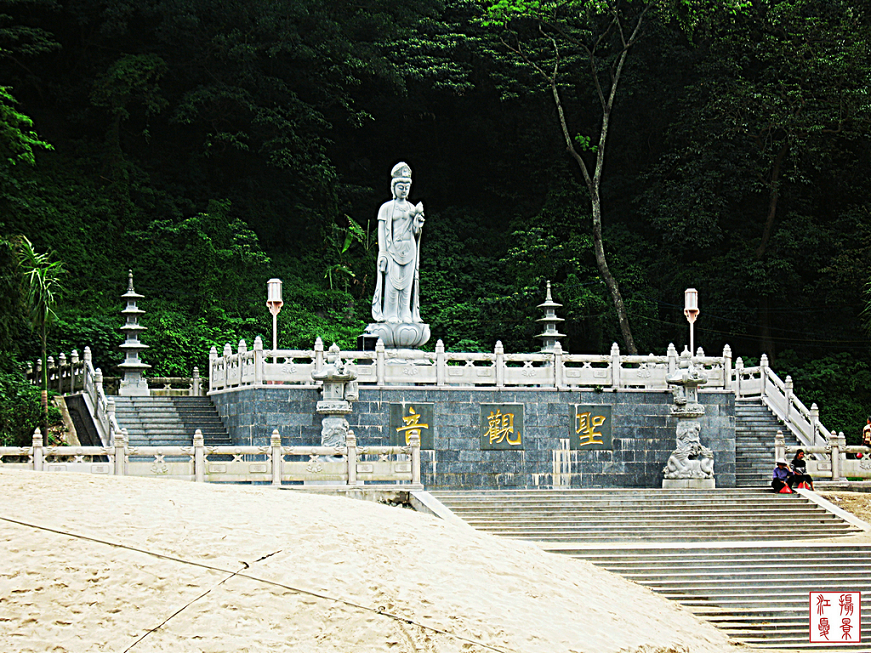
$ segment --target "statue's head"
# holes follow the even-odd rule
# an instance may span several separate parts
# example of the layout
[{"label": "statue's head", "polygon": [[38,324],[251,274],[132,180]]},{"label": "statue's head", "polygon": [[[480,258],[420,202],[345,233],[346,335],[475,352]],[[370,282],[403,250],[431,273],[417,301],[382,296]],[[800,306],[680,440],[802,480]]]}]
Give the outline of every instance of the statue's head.
[{"label": "statue's head", "polygon": [[411,184],[411,168],[404,162],[400,162],[395,165],[391,171],[391,191],[394,198],[399,198],[401,194],[403,199],[407,197]]}]

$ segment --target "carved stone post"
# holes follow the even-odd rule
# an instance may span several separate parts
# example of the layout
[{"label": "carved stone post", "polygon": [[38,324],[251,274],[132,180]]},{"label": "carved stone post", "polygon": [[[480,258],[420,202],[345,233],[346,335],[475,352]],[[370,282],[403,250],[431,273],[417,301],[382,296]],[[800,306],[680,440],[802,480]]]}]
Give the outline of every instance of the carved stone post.
[{"label": "carved stone post", "polygon": [[[255,338],[254,345],[254,381],[255,385],[260,385],[263,383],[264,373],[264,365],[266,358],[264,357],[263,344],[261,337],[259,335]],[[276,358],[272,360],[276,363]]]},{"label": "carved stone post", "polygon": [[817,435],[819,431],[819,410],[816,403],[813,403],[810,409],[811,422],[812,438],[812,446],[816,446]]},{"label": "carved stone post", "polygon": [[70,394],[75,394],[76,384],[76,372],[80,365],[80,361],[78,352],[74,349],[71,353],[70,366]]},{"label": "carved stone post", "polygon": [[323,368],[324,362],[324,348],[322,339],[319,337],[317,337],[314,345],[315,359],[314,361],[315,371],[316,372],[320,373]]},{"label": "carved stone post", "polygon": [[782,430],[776,431],[774,447],[775,445],[775,460],[781,459],[786,457],[785,446],[785,440]]},{"label": "carved stone post", "polygon": [[667,375],[671,375],[677,370],[678,366],[678,356],[675,345],[671,342],[668,346],[667,351],[668,364]]},{"label": "carved stone post", "polygon": [[32,457],[33,463],[33,471],[43,471],[44,467],[44,460],[43,437],[40,429],[36,428],[32,437],[32,449],[33,453]]},{"label": "carved stone post", "polygon": [[498,340],[494,348],[495,360],[496,387],[501,388],[505,386],[505,372],[504,349],[504,345]]},{"label": "carved stone post", "polygon": [[560,342],[556,342],[553,349],[554,361],[554,384],[557,389],[563,386],[564,384],[563,350]]},{"label": "carved stone post", "polygon": [[201,380],[200,373],[198,367],[193,367],[193,375],[191,383],[191,388],[190,392],[191,396],[201,396]]},{"label": "carved stone post", "polygon": [[829,441],[831,447],[831,451],[832,480],[836,481],[841,478],[840,451],[840,438],[834,431]]},{"label": "carved stone post", "polygon": [[736,396],[740,399],[742,396],[742,378],[744,369],[743,360],[741,357],[738,357],[735,362],[736,376]]},{"label": "carved stone post", "polygon": [[723,358],[724,362],[723,365],[724,375],[723,386],[725,390],[731,389],[732,355],[732,351],[730,346],[726,344],[723,350]]},{"label": "carved stone post", "polygon": [[115,438],[114,449],[115,467],[114,472],[116,476],[124,476],[126,473],[126,453],[128,438],[128,434],[127,429],[121,429],[121,432],[116,434]]},{"label": "carved stone post", "polygon": [[760,358],[760,370],[761,396],[764,397],[766,393],[766,389],[768,370],[769,363],[768,358],[766,354],[762,354]]},{"label": "carved stone post", "polygon": [[379,387],[385,385],[386,363],[386,348],[383,340],[380,337],[376,343],[375,352],[376,350],[376,383]]},{"label": "carved stone post", "polygon": [[700,418],[705,414],[705,410],[698,400],[698,387],[707,383],[707,377],[700,368],[695,367],[691,353],[686,348],[680,356],[679,367],[675,372],[666,376],[666,382],[673,387],[674,401],[671,407],[671,414],[677,418],[676,436],[677,447],[668,460],[663,472],[663,488],[709,489],[715,487],[713,451],[701,444],[699,436],[701,431]]},{"label": "carved stone post", "polygon": [[843,471],[844,473],[844,466],[843,461],[846,457],[846,439],[845,435],[843,431],[838,433],[839,465],[839,474],[838,478],[839,480],[844,478]]},{"label": "carved stone post", "polygon": [[444,386],[446,381],[446,360],[444,342],[440,339],[436,343],[435,351],[436,357],[436,368],[437,386]]},{"label": "carved stone post", "polygon": [[312,378],[316,381],[322,381],[322,399],[317,402],[317,412],[323,415],[321,438],[321,446],[328,447],[345,447],[349,428],[345,415],[352,413],[351,401],[356,399],[356,388],[352,385],[356,378],[356,372],[353,366],[345,364],[340,357],[340,351],[337,345],[333,344],[329,349],[327,356],[327,363],[321,372],[312,372]]},{"label": "carved stone post", "polygon": [[357,461],[357,450],[356,437],[353,431],[349,430],[346,437],[347,457],[347,484],[354,487],[357,483],[356,477]]},{"label": "carved stone post", "polygon": [[212,346],[209,353],[208,386],[208,391],[213,391],[215,388],[215,382],[216,380],[214,376],[215,368],[215,363],[218,357],[216,346]]},{"label": "carved stone post", "polygon": [[270,444],[271,448],[272,486],[280,487],[282,483],[283,465],[283,453],[279,431],[276,429],[272,431]]},{"label": "carved stone post", "polygon": [[785,391],[785,420],[786,424],[791,423],[791,408],[793,396],[793,381],[791,376],[787,376],[784,383]]},{"label": "carved stone post", "polygon": [[205,482],[205,462],[204,439],[201,429],[196,429],[193,437],[194,459],[194,468],[195,482]]},{"label": "carved stone post", "polygon": [[61,352],[59,355],[59,361],[57,371],[58,376],[57,381],[58,393],[63,395],[64,389],[64,371],[67,366],[67,359],[65,353]]},{"label": "carved stone post", "polygon": [[615,341],[612,345],[610,354],[611,356],[612,380],[612,388],[619,388],[621,383],[621,368],[619,347]]},{"label": "carved stone post", "polygon": [[421,482],[420,465],[420,436],[418,432],[412,432],[409,436],[409,443],[412,452],[411,459],[412,483],[416,486],[420,486]]}]

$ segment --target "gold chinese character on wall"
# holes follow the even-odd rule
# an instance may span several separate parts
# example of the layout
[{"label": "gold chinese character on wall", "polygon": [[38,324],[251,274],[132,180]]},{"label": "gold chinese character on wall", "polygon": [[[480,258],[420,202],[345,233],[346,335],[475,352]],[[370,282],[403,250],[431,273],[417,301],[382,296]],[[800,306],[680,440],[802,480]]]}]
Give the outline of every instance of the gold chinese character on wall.
[{"label": "gold chinese character on wall", "polygon": [[433,449],[434,413],[434,403],[419,403],[404,402],[390,404],[388,442],[393,446],[408,446],[410,437],[414,434],[420,436],[421,449]]},{"label": "gold chinese character on wall", "polygon": [[481,449],[523,449],[522,433],[523,429],[523,404],[481,404]]},{"label": "gold chinese character on wall", "polygon": [[589,449],[613,449],[612,434],[611,405],[574,405],[573,427],[570,436],[570,448],[578,450]]}]

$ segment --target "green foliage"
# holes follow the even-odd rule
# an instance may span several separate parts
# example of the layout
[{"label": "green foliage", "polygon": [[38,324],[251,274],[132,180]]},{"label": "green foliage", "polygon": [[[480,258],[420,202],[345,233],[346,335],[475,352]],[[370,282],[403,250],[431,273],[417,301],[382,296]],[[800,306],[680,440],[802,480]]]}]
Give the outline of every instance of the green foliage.
[{"label": "green foliage", "polygon": [[812,360],[803,360],[793,349],[781,353],[773,367],[781,378],[791,375],[795,393],[809,409],[814,402],[818,405],[820,412],[820,422],[832,432],[844,432],[850,445],[861,445],[861,432],[871,411],[871,366],[868,362],[845,353],[835,354]]},{"label": "green foliage", "polygon": [[15,100],[7,87],[0,86],[0,159],[11,165],[23,162],[31,165],[35,163],[34,149],[39,148],[51,150],[52,146],[41,139],[33,129],[33,121],[27,116],[14,108]]},{"label": "green foliage", "polygon": [[[22,375],[16,362],[7,356],[0,354],[0,446],[30,446],[32,434],[35,429],[42,426],[44,419],[41,403],[41,394],[39,388],[28,383]],[[49,428],[59,428],[62,424],[60,411],[51,404],[48,415]]]}]

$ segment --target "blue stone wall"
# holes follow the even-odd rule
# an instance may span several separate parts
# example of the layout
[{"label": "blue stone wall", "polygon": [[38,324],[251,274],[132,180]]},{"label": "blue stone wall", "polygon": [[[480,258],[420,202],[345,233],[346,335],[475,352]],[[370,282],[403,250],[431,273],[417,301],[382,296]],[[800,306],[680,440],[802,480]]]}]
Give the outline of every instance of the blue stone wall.
[{"label": "blue stone wall", "polygon": [[[584,392],[543,389],[379,389],[360,387],[360,398],[348,420],[361,445],[389,444],[389,404],[403,402],[434,402],[434,450],[422,450],[422,481],[428,489],[462,488],[595,487],[661,487],[662,470],[675,446],[675,419],[669,413],[672,396],[669,392],[626,391]],[[313,388],[278,386],[226,391],[210,395],[235,444],[267,445],[273,429],[278,429],[286,446],[319,444],[321,416],[315,411],[319,393]],[[714,450],[716,487],[735,487],[735,419],[734,394],[728,391],[702,391],[699,399],[706,409],[700,437],[702,444]],[[481,450],[480,403],[524,403],[525,420],[522,450]],[[612,412],[613,450],[569,450],[569,435],[574,426],[574,404],[611,404]]]}]

